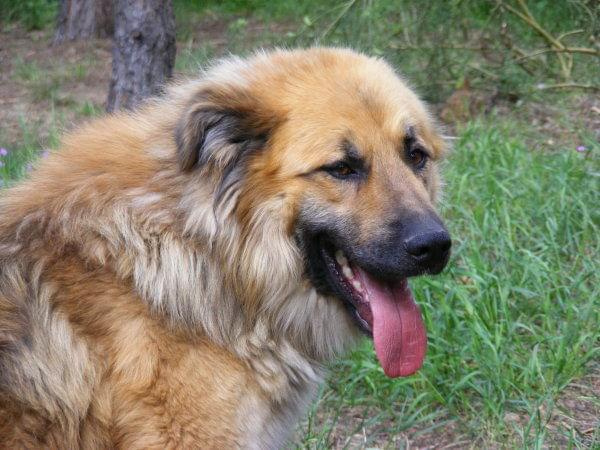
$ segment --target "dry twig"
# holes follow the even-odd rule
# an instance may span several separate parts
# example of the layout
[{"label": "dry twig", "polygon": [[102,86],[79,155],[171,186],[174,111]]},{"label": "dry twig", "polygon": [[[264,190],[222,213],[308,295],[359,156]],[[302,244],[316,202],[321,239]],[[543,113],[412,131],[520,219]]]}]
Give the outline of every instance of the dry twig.
[{"label": "dry twig", "polygon": [[[515,61],[518,65],[525,60],[542,54],[551,53],[556,55],[560,64],[563,77],[566,81],[570,81],[573,64],[573,54],[578,53],[596,56],[600,56],[600,49],[584,47],[568,47],[561,41],[566,37],[583,32],[585,30],[574,30],[567,32],[555,37],[540,25],[528,8],[525,0],[516,0],[519,7],[518,9],[502,0],[497,0],[497,4],[501,7],[518,17],[536,31],[548,44],[550,48],[546,49],[538,50],[520,55]],[[559,86],[566,86],[570,83],[564,83]],[[581,85],[576,86],[581,87]]]},{"label": "dry twig", "polygon": [[556,84],[549,85],[541,84],[536,87],[539,90],[548,90],[567,89],[571,89],[575,88],[579,89],[590,90],[597,92],[600,92],[600,86],[595,85],[591,84],[569,83],[560,83]]}]

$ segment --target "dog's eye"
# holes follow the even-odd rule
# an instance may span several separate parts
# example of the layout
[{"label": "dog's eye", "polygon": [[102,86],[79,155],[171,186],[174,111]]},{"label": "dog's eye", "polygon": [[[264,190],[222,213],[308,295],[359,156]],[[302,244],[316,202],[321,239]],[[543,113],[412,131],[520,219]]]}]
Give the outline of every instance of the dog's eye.
[{"label": "dog's eye", "polygon": [[418,170],[422,169],[425,165],[429,156],[423,150],[418,148],[413,148],[415,149],[410,150],[408,154],[409,160],[413,167]]},{"label": "dog's eye", "polygon": [[347,179],[352,177],[358,175],[358,172],[352,168],[349,164],[343,161],[339,161],[331,165],[325,166],[322,169],[332,176],[339,179]]}]

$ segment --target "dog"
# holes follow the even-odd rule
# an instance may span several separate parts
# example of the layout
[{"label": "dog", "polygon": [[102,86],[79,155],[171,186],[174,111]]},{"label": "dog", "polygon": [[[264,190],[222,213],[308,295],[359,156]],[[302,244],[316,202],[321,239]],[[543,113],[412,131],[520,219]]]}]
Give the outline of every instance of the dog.
[{"label": "dog", "polygon": [[197,79],[178,82],[136,110],[99,118],[65,136],[59,149],[40,161],[28,179],[0,193],[0,439],[6,448],[282,448],[324,378],[326,364],[354,346],[364,335],[371,336],[383,371],[390,377],[411,375],[422,366],[426,347],[426,330],[406,280],[425,273],[436,274],[447,264],[452,240],[433,206],[441,184],[437,167],[446,145],[425,106],[386,62],[347,49],[313,48],[259,52],[246,59],[231,57],[216,63]]}]

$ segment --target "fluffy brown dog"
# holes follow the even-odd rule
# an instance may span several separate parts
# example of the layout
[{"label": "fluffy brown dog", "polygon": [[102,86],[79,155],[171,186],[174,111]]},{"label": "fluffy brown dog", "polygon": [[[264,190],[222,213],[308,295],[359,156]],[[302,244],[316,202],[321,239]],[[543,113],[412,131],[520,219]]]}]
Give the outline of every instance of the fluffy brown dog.
[{"label": "fluffy brown dog", "polygon": [[441,271],[448,259],[451,239],[432,208],[439,182],[435,166],[444,146],[422,104],[386,63],[345,49],[315,49],[262,53],[247,59],[223,60],[197,80],[178,85],[134,113],[124,113],[97,120],[66,137],[61,149],[42,161],[30,179],[0,194],[0,434],[5,447],[104,448],[277,448],[282,445],[323,377],[323,364],[347,350],[363,334],[372,335],[379,360],[388,376],[410,375],[422,365],[426,343],[422,320],[405,281],[408,276]]}]

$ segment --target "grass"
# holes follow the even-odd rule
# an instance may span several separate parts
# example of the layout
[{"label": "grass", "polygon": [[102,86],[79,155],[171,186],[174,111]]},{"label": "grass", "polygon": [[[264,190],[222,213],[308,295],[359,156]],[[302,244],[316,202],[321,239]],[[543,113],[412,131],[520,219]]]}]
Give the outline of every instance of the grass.
[{"label": "grass", "polygon": [[40,66],[34,62],[26,62],[20,59],[14,63],[13,79],[25,85],[32,100],[36,102],[50,101],[51,103],[74,102],[61,94],[60,90],[62,85],[68,82],[85,82],[94,60],[88,59],[78,63],[65,64],[51,69],[38,67]]},{"label": "grass", "polygon": [[[556,426],[553,420],[566,386],[600,365],[600,180],[598,133],[580,123],[568,93],[536,92],[535,83],[556,81],[556,60],[551,56],[531,62],[526,71],[516,63],[497,35],[502,19],[507,21],[511,38],[518,37],[520,47],[535,48],[540,39],[516,20],[492,9],[491,2],[469,1],[430,2],[398,1],[336,1],[276,2],[235,0],[226,2],[175,0],[180,40],[176,70],[187,74],[226,51],[245,54],[257,46],[323,44],[350,45],[385,57],[400,68],[427,99],[440,101],[468,79],[475,89],[518,94],[521,103],[532,100],[563,110],[553,131],[553,143],[514,106],[506,113],[476,118],[457,127],[458,138],[444,171],[447,184],[441,207],[454,239],[453,259],[442,276],[417,279],[411,283],[427,324],[429,347],[424,369],[412,377],[392,380],[385,377],[368,342],[335,365],[321,395],[297,433],[295,448],[403,447],[406,436],[441,448],[435,440],[446,435],[449,442],[475,447],[541,448],[545,447],[600,448],[600,431],[587,432],[574,426]],[[0,158],[0,186],[23,178],[44,147],[55,147],[65,108],[81,119],[101,114],[100,106],[89,101],[78,102],[61,97],[61,86],[69,80],[84,82],[92,71],[90,61],[47,71],[37,62],[16,60],[12,76],[27,88],[31,102],[48,101],[49,126],[21,121],[22,139]],[[586,45],[599,19],[586,15],[591,1],[553,2],[530,0],[531,10],[553,34],[583,27],[586,31],[572,37],[574,45]],[[193,37],[195,24],[208,17],[225,22],[219,46]],[[588,57],[575,59],[573,75],[587,82],[600,81]],[[10,10],[20,20],[38,21],[31,7]],[[458,46],[482,41],[488,49],[475,52]],[[441,19],[456,26],[441,30],[438,25]],[[53,1],[40,0],[50,9],[55,8]],[[13,3],[0,1],[0,11]],[[587,147],[583,153],[574,150],[579,144]],[[446,42],[450,48],[442,49],[437,43]]]},{"label": "grass", "polygon": [[57,8],[57,2],[52,0],[0,0],[0,26],[12,22],[19,22],[23,24],[28,31],[40,30],[46,27],[53,22]]},{"label": "grass", "polygon": [[[39,157],[44,155],[44,152],[49,151],[43,148],[36,130],[39,125],[35,124],[29,124],[22,120],[20,124],[23,137],[22,142],[19,146],[8,149],[4,148],[5,152],[0,152],[0,188],[12,185],[20,179],[26,176],[31,167]],[[52,125],[48,136],[45,140],[49,147],[56,147],[59,139],[57,126]],[[0,142],[2,142],[2,136],[0,133]]]}]

